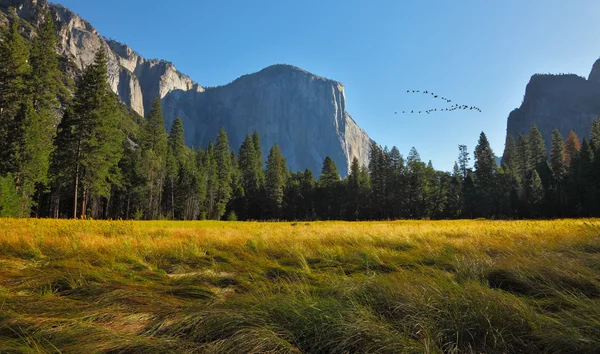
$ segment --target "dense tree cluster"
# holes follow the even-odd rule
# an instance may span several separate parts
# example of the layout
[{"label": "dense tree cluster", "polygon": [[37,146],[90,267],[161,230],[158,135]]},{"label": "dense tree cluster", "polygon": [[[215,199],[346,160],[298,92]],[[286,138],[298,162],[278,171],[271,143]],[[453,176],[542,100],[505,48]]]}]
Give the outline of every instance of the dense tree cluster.
[{"label": "dense tree cluster", "polygon": [[0,216],[125,219],[308,220],[350,220],[448,218],[544,218],[600,215],[600,118],[592,123],[589,140],[580,141],[573,131],[565,141],[557,130],[553,134],[551,151],[547,152],[540,131],[533,124],[527,136],[509,137],[502,167],[498,167],[486,136],[482,132],[473,154],[473,169],[467,147],[461,144],[453,172],[436,171],[431,164],[423,162],[414,147],[405,158],[396,147],[389,149],[372,142],[368,166],[361,166],[357,158],[352,161],[349,175],[342,180],[333,159],[326,157],[318,177],[309,170],[295,172],[289,169],[278,145],[271,146],[267,157],[263,158],[259,133],[248,134],[239,148],[230,146],[225,129],[204,149],[186,147],[183,122],[178,118],[166,132],[160,98],[155,100],[146,119],[137,116],[125,107],[109,89],[105,53],[99,50],[93,63],[80,74],[73,94],[66,94],[69,79],[61,70],[56,50],[57,42],[52,18],[47,14],[33,41],[25,41],[19,32],[18,19],[13,15],[12,26],[2,35],[0,43]]}]

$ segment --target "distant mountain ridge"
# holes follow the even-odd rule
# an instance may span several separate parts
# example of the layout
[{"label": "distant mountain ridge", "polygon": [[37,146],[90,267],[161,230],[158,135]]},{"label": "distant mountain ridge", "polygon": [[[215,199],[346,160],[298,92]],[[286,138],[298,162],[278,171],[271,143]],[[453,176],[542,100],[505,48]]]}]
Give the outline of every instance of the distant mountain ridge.
[{"label": "distant mountain ridge", "polygon": [[[256,129],[260,133],[264,157],[273,144],[278,143],[290,166],[295,170],[311,169],[318,175],[325,157],[329,156],[335,161],[342,176],[346,175],[353,157],[357,157],[362,165],[366,165],[371,141],[365,131],[360,128],[346,111],[344,87],[338,82],[326,79],[290,65],[273,65],[256,73],[242,76],[229,84],[212,88],[205,88],[177,70],[173,64],[165,60],[146,59],[126,45],[100,35],[92,25],[65,7],[42,0],[0,0],[0,10],[6,11],[9,7],[15,7],[19,16],[33,24],[38,23],[42,9],[49,8],[56,20],[59,39],[59,53],[65,57],[80,71],[92,62],[97,49],[103,48],[107,51],[109,82],[113,91],[118,94],[122,101],[142,116],[148,113],[151,103],[157,96],[162,99],[167,130],[178,115],[184,122],[186,144],[203,148],[215,137],[221,125],[226,128],[233,150],[239,147],[245,135]],[[8,20],[0,18],[0,24]]]},{"label": "distant mountain ridge", "polygon": [[531,124],[535,123],[539,129],[545,141],[546,147],[549,151],[551,144],[551,134],[554,129],[558,129],[565,139],[572,129],[581,138],[589,135],[589,131],[592,121],[600,116],[600,59],[594,63],[588,79],[572,74],[536,74],[532,76],[527,86],[524,98],[521,106],[510,113],[507,124],[507,138],[512,135],[515,141],[520,134],[527,135]]}]

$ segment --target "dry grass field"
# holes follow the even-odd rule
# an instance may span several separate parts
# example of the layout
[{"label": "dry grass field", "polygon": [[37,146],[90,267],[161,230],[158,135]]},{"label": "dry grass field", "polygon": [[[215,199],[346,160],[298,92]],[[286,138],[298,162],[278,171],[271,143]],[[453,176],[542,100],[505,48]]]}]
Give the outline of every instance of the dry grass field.
[{"label": "dry grass field", "polygon": [[600,353],[600,220],[516,221],[438,221],[269,223],[85,221],[0,219],[0,353],[353,353],[490,353],[530,352]]}]

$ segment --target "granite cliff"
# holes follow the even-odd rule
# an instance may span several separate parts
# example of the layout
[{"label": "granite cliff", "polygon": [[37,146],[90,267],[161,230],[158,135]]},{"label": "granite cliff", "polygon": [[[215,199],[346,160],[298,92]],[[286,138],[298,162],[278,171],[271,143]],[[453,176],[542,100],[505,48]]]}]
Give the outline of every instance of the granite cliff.
[{"label": "granite cliff", "polygon": [[49,8],[56,22],[59,39],[59,54],[67,58],[76,71],[80,71],[92,62],[97,49],[104,48],[108,55],[108,69],[110,86],[129,107],[142,116],[147,113],[152,102],[157,96],[162,99],[167,130],[178,115],[183,119],[186,132],[186,143],[191,146],[205,147],[216,135],[221,126],[226,127],[232,148],[237,149],[246,134],[256,129],[261,136],[263,155],[267,156],[268,150],[275,142],[280,145],[290,167],[296,170],[311,169],[318,175],[325,157],[330,156],[336,163],[341,174],[345,177],[353,158],[357,157],[362,164],[367,164],[370,141],[368,136],[355,122],[346,111],[346,104],[343,84],[325,79],[289,65],[274,65],[254,74],[244,76],[227,85],[206,89],[176,69],[172,63],[162,60],[144,58],[126,45],[100,35],[92,25],[65,7],[42,0],[0,0],[0,9],[5,13],[9,7],[15,7],[19,16],[35,26],[41,19],[41,9]]},{"label": "granite cliff", "polygon": [[592,121],[600,116],[600,59],[594,65],[588,79],[572,74],[551,75],[547,74],[537,74],[533,76],[527,86],[524,98],[520,107],[509,114],[507,126],[507,138],[512,135],[515,139],[521,134],[527,135],[530,124],[535,123],[544,138],[548,151],[551,145],[551,134],[554,129],[558,129],[565,139],[571,129],[580,137],[589,136],[589,130]]}]

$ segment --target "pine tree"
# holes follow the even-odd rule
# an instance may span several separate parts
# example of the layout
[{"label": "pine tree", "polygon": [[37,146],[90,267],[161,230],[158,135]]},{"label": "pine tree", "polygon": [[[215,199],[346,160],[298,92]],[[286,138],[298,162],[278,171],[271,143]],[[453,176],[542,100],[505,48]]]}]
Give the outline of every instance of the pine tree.
[{"label": "pine tree", "polygon": [[19,32],[18,27],[19,18],[15,13],[11,13],[11,19],[12,23],[8,32],[0,39],[0,176],[15,171],[15,138],[18,138],[18,132],[19,128],[15,123],[15,118],[19,112],[23,103],[27,98],[29,91],[27,84],[31,68],[28,62],[29,53],[25,41]]},{"label": "pine tree", "polygon": [[529,144],[529,156],[528,169],[531,170],[535,169],[542,165],[543,162],[546,161],[546,152],[545,143],[543,138],[539,130],[533,122],[529,130],[528,142]]},{"label": "pine tree", "polygon": [[201,169],[205,174],[204,178],[206,195],[204,213],[205,216],[202,218],[214,219],[218,218],[217,202],[218,198],[218,191],[219,185],[217,169],[217,163],[215,157],[215,151],[213,143],[210,141],[206,151],[203,155]]},{"label": "pine tree", "polygon": [[[255,129],[252,136],[252,137],[255,153],[256,155],[254,159],[255,161],[257,170],[262,172],[264,167],[264,163],[261,143],[260,142],[260,138],[259,134]],[[262,179],[259,182],[261,188],[263,186],[265,177],[263,173],[258,176]]]},{"label": "pine tree", "polygon": [[[243,211],[240,216],[244,219],[253,218],[258,218],[261,216],[258,212],[261,208],[261,192],[262,182],[264,178],[262,170],[262,163],[259,159],[259,155],[255,148],[255,141],[250,134],[247,134],[239,150],[239,166],[241,177],[241,185],[245,192]],[[256,133],[257,139],[258,141],[258,134]]]},{"label": "pine tree", "polygon": [[287,173],[286,162],[281,153],[279,146],[276,144],[270,149],[266,164],[265,181],[265,195],[269,217],[277,219],[281,216],[281,209],[283,200],[285,184],[287,179]]},{"label": "pine tree", "polygon": [[58,40],[55,33],[54,22],[50,13],[46,11],[43,22],[38,31],[38,35],[34,40],[30,55],[31,73],[29,80],[32,94],[22,103],[20,121],[16,123],[19,137],[23,139],[13,147],[19,154],[18,169],[15,173],[21,175],[21,190],[26,204],[31,204],[30,199],[37,185],[39,194],[42,187],[48,184],[48,174],[51,155],[54,147],[53,143],[56,133],[56,125],[58,121],[56,111],[58,105],[57,96],[62,85],[57,53],[56,54]]},{"label": "pine tree", "polygon": [[512,135],[508,135],[505,146],[504,155],[503,155],[501,164],[503,165],[507,165],[511,170],[515,168],[516,163],[515,159],[516,151],[516,143]]},{"label": "pine tree", "polygon": [[361,200],[362,194],[366,181],[362,179],[360,165],[358,159],[354,157],[350,168],[350,172],[347,178],[347,196],[346,217],[351,220],[357,220],[360,218],[360,214],[362,205]]},{"label": "pine tree", "polygon": [[565,203],[564,188],[564,181],[568,168],[568,167],[565,161],[565,149],[562,136],[558,130],[554,130],[552,136],[552,144],[550,154],[550,165],[553,176],[553,185],[555,210],[555,214],[560,215],[562,214],[563,204]]},{"label": "pine tree", "polygon": [[31,197],[34,192],[37,183],[46,183],[48,174],[49,164],[49,157],[52,147],[51,134],[49,136],[47,127],[38,114],[36,113],[30,100],[23,103],[20,111],[15,120],[18,132],[13,143],[15,171],[14,174],[17,186],[21,193],[24,202],[22,206],[24,214],[29,214],[29,210],[31,206]]},{"label": "pine tree", "polygon": [[535,217],[539,216],[539,212],[544,198],[544,188],[540,177],[536,170],[534,170],[528,184],[528,201],[530,206],[530,210],[534,212],[531,216]]},{"label": "pine tree", "polygon": [[216,208],[217,214],[216,216],[219,221],[224,215],[232,193],[232,172],[230,148],[227,135],[224,128],[222,127],[219,132],[216,142],[215,151],[215,159],[217,166],[217,181],[218,185],[217,192]]},{"label": "pine tree", "polygon": [[475,169],[474,173],[477,192],[477,208],[480,214],[486,217],[490,216],[494,210],[491,202],[494,186],[494,175],[497,169],[495,158],[495,156],[490,146],[485,133],[482,132],[474,153],[475,161],[474,165]]},{"label": "pine tree", "polygon": [[334,161],[328,156],[324,160],[318,183],[316,204],[317,208],[317,213],[321,218],[329,220],[339,218],[341,199],[343,197],[340,192],[340,176]]},{"label": "pine tree", "polygon": [[308,220],[312,220],[316,217],[315,213],[314,198],[316,181],[311,170],[305,168],[302,178],[300,182],[300,190],[301,200],[299,209],[298,213],[301,218]]},{"label": "pine tree", "polygon": [[447,204],[447,217],[452,218],[457,218],[462,215],[463,197],[463,179],[461,171],[459,166],[457,162],[455,162],[449,186],[448,185]]},{"label": "pine tree", "polygon": [[56,123],[57,118],[54,109],[58,106],[57,96],[62,85],[57,52],[58,40],[55,29],[54,21],[50,12],[46,11],[44,15],[44,20],[38,31],[37,36],[34,40],[31,53],[32,83],[32,96],[34,108],[40,116],[43,116],[46,123],[52,125]]},{"label": "pine tree", "polygon": [[14,179],[11,173],[9,173],[4,177],[0,176],[0,218],[11,217],[25,217],[29,215],[23,215],[22,208],[22,200],[19,192],[15,184]]},{"label": "pine tree", "polygon": [[228,221],[233,219],[237,220],[239,214],[244,212],[245,191],[242,184],[242,180],[241,171],[239,168],[239,160],[237,156],[233,150],[230,154],[231,158],[231,186],[232,196],[229,203],[228,210]]},{"label": "pine tree", "polygon": [[54,157],[61,156],[61,160],[56,162],[66,171],[71,173],[74,180],[74,217],[77,217],[79,186],[82,190],[81,209],[81,216],[86,217],[87,204],[88,200],[106,197],[110,194],[111,184],[114,180],[117,173],[117,166],[123,152],[122,142],[123,137],[118,124],[118,109],[115,95],[109,90],[105,54],[102,49],[97,52],[94,62],[85,71],[78,85],[74,100],[73,112],[67,114],[61,123],[60,133],[56,140],[56,148],[61,152]]},{"label": "pine tree", "polygon": [[515,159],[514,169],[516,174],[519,178],[521,182],[524,182],[527,178],[529,171],[529,155],[530,157],[529,147],[530,145],[527,137],[523,135],[519,135],[515,147]]},{"label": "pine tree", "polygon": [[550,155],[551,167],[554,177],[555,181],[561,181],[566,171],[565,150],[564,144],[562,136],[558,130],[554,130],[552,134],[552,143]]},{"label": "pine tree", "polygon": [[168,140],[168,136],[165,128],[161,102],[158,96],[153,102],[149,113],[146,120],[142,124],[139,135],[139,142],[142,152],[142,159],[146,173],[147,187],[147,205],[146,209],[148,218],[155,219],[159,216],[162,194],[167,171],[166,168],[167,162]]},{"label": "pine tree", "polygon": [[389,177],[387,189],[388,201],[386,204],[389,211],[388,215],[392,218],[400,218],[402,210],[402,205],[404,198],[404,176],[405,162],[398,148],[395,145],[390,151],[389,155],[390,165]]},{"label": "pine tree", "polygon": [[415,147],[412,147],[407,157],[407,165],[406,188],[408,192],[406,199],[406,216],[410,218],[420,219],[425,217],[427,206],[427,179],[426,170],[427,166],[422,161]]},{"label": "pine tree", "polygon": [[179,117],[177,117],[172,126],[167,141],[168,150],[167,151],[167,159],[166,163],[167,177],[170,183],[170,202],[171,206],[170,211],[172,218],[178,218],[176,214],[177,205],[175,196],[176,194],[176,180],[178,180],[180,172],[187,159],[187,148],[185,143],[183,123]]}]

